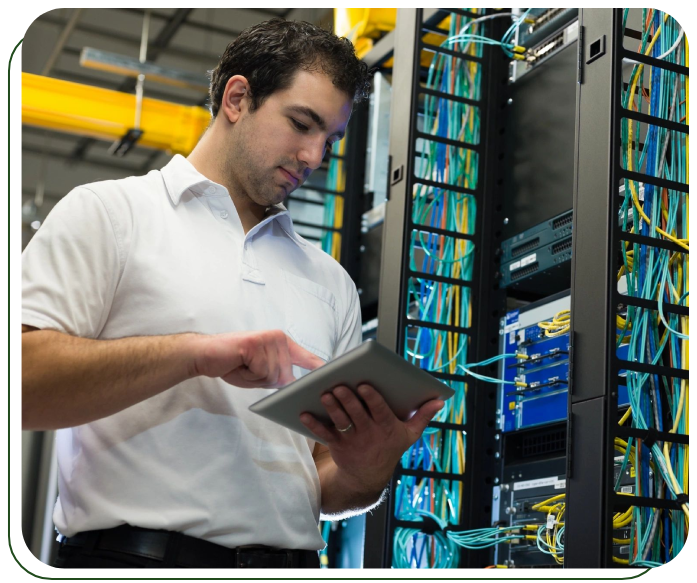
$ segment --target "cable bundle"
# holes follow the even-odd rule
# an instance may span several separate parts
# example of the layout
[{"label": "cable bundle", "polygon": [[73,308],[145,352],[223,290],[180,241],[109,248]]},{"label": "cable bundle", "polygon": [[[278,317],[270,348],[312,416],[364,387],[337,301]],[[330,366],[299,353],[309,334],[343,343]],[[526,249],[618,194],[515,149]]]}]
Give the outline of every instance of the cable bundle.
[{"label": "cable bundle", "polygon": [[[326,189],[333,191],[343,193],[345,189],[345,167],[343,158],[345,151],[345,140],[340,140],[333,147],[333,155],[329,160],[329,168],[326,183]],[[335,229],[341,229],[343,225],[344,201],[343,195],[336,195],[326,194],[324,198],[324,206],[323,225]],[[329,230],[322,233],[321,240],[321,249],[338,261],[340,260],[341,234],[336,231]]]},{"label": "cable bundle", "polygon": [[[441,324],[456,328],[468,328],[472,321],[472,300],[470,287],[435,281],[428,278],[429,274],[468,282],[472,280],[474,263],[474,243],[467,238],[434,233],[418,229],[419,225],[466,235],[474,234],[477,208],[476,199],[470,194],[447,189],[449,184],[465,189],[475,189],[478,183],[479,159],[476,152],[466,146],[480,143],[480,109],[473,105],[433,95],[425,95],[422,133],[461,142],[461,147],[425,138],[420,140],[421,148],[415,167],[417,182],[413,192],[412,221],[417,227],[412,232],[410,251],[410,269],[425,276],[409,278],[407,287],[409,316],[413,319]],[[404,357],[425,370],[451,374],[464,374],[489,382],[506,382],[469,370],[512,355],[505,355],[480,363],[468,364],[469,337],[455,330],[441,330],[415,325],[407,328]],[[446,524],[457,524],[460,518],[462,482],[455,480],[402,476],[396,490],[395,512],[398,519],[411,520],[418,512],[425,512]],[[459,474],[465,471],[466,432],[430,427],[402,458],[404,468]],[[394,549],[394,566],[457,566],[457,556],[452,545],[461,543],[450,537],[426,534],[417,529],[398,529]],[[428,70],[426,87],[447,94],[472,100],[481,98],[481,65],[436,51]],[[527,13],[515,20],[500,42],[479,34],[484,22],[511,13],[487,15],[473,19],[457,15],[450,16],[448,38],[440,45],[465,54],[480,57],[483,44],[499,45],[507,54],[521,56],[522,50],[508,41],[527,17]],[[467,417],[465,408],[467,383],[446,380],[457,392],[434,420],[464,425]],[[419,179],[440,185],[419,183]]]},{"label": "cable bundle", "polygon": [[539,322],[538,325],[544,332],[545,337],[555,337],[567,334],[570,330],[570,310],[562,310],[554,316],[552,320],[548,322]]},{"label": "cable bundle", "polygon": [[546,524],[539,526],[536,530],[535,540],[537,547],[542,553],[551,555],[558,564],[563,564],[564,542],[564,533],[565,525],[562,521],[566,508],[565,499],[565,494],[559,494],[532,506],[532,510],[547,513],[547,519]]},{"label": "cable bundle", "polygon": [[[628,344],[627,360],[688,370],[689,316],[665,312],[664,304],[689,305],[689,254],[677,251],[627,242],[621,246],[622,265],[617,277],[626,280],[627,295],[657,302],[658,311],[628,305],[625,317],[618,317],[617,346]],[[630,457],[636,465],[635,495],[679,500],[681,511],[633,507],[623,519],[631,528],[629,559],[616,561],[637,566],[654,566],[667,562],[679,553],[688,533],[689,505],[683,496],[688,490],[688,446],[657,441],[647,443],[630,437],[627,442],[615,443],[625,451],[625,464]],[[619,217],[624,231],[671,242],[682,250],[689,251],[689,198],[687,193],[624,179],[624,199]],[[687,380],[653,374],[627,371],[626,377],[630,408],[619,423],[625,423],[631,415],[633,428],[688,434],[688,410],[689,384]],[[688,184],[688,135],[624,118],[622,122],[622,166],[628,170],[681,183]],[[634,62],[628,85],[622,96],[623,107],[676,123],[688,122],[689,87],[687,78],[671,71]],[[644,9],[642,15],[642,35],[639,52],[667,62],[688,66],[688,45],[682,29],[674,19],[657,10]],[[637,148],[640,136],[645,141],[642,149]],[[623,26],[629,14],[625,8]]]},{"label": "cable bundle", "polygon": [[[468,239],[431,233],[417,228],[413,231],[409,253],[410,269],[425,275],[408,279],[408,315],[413,319],[461,328],[469,327],[472,320],[471,288],[430,280],[428,274],[471,282],[474,264],[474,244]],[[412,223],[469,235],[474,233],[477,206],[474,196],[448,190],[447,184],[474,190],[478,177],[478,154],[465,147],[457,147],[434,140],[422,139],[415,169],[417,180],[413,194]],[[427,478],[402,475],[395,490],[395,516],[403,520],[417,520],[421,512],[434,517],[443,524],[456,524],[460,521],[462,500],[462,482],[458,480]],[[458,374],[458,367],[467,364],[468,335],[455,331],[438,330],[414,325],[407,328],[404,357],[428,371]],[[458,475],[465,471],[466,435],[464,431],[429,427],[402,459],[402,467]],[[425,94],[422,133],[470,144],[478,144],[480,139],[480,110],[476,106]],[[456,567],[458,559],[457,546],[441,532],[429,534],[418,528],[399,528],[395,531],[393,565],[400,567]],[[429,67],[426,86],[450,95],[476,100],[480,98],[481,66],[477,63],[436,52]],[[467,383],[460,381],[445,381],[457,392],[433,420],[463,426],[467,421],[466,403]],[[475,20],[458,15],[450,15],[448,36],[452,38],[469,23],[474,34],[480,26]],[[453,47],[467,55],[481,56],[481,43],[470,42]],[[438,183],[444,187],[418,183],[418,178]]]}]

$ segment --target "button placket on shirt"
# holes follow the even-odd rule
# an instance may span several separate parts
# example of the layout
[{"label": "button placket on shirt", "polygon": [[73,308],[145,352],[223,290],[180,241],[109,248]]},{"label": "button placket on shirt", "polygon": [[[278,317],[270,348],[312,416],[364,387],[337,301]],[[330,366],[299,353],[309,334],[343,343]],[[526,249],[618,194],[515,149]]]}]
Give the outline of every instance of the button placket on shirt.
[{"label": "button placket on shirt", "polygon": [[259,284],[265,284],[265,280],[262,273],[257,267],[255,256],[253,250],[253,240],[261,230],[263,228],[275,218],[267,217],[260,223],[247,233],[244,240],[242,254],[244,267],[243,272],[243,279],[252,282]]},{"label": "button placket on shirt", "polygon": [[253,235],[252,237],[247,236],[244,241],[242,255],[244,268],[243,271],[243,279],[255,283],[265,285],[265,280],[262,274],[257,267],[256,261],[252,246]]},{"label": "button placket on shirt", "polygon": [[208,205],[213,215],[224,221],[227,226],[234,229],[232,213],[226,208],[229,204],[233,204],[229,197],[223,196],[220,190],[214,186],[208,186],[203,191],[204,195],[211,197],[215,197],[216,193],[221,196],[208,199]]},{"label": "button placket on shirt", "polygon": [[[234,231],[243,237],[242,260],[242,279],[258,284],[264,285],[265,281],[261,272],[257,269],[256,262],[252,248],[251,242],[254,236],[254,232],[247,233],[247,235],[242,235],[241,228],[242,230],[241,222],[236,225],[233,222],[236,217],[224,207],[234,204],[230,198],[225,196],[208,199],[208,206],[212,214],[222,220],[226,226]],[[214,197],[222,191],[215,186],[211,185],[203,189],[203,194],[209,197]]]}]

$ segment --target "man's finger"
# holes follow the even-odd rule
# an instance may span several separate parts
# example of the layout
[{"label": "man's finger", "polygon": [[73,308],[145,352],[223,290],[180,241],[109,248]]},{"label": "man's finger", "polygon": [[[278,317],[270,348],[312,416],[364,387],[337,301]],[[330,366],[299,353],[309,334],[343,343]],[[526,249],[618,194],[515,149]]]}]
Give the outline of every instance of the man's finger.
[{"label": "man's finger", "polygon": [[384,399],[374,388],[369,385],[362,384],[358,386],[357,391],[360,396],[364,400],[373,419],[379,425],[385,425],[394,420],[395,415]]},{"label": "man's finger", "polygon": [[273,386],[273,379],[269,379],[269,347],[261,344],[254,352],[248,360],[245,365],[241,366],[235,371],[240,378],[250,383],[257,382],[257,387],[266,387]]},{"label": "man's finger", "polygon": [[335,442],[337,438],[332,431],[308,413],[301,413],[300,419],[304,426],[308,428],[312,433],[327,443],[327,444]]},{"label": "man's finger", "polygon": [[301,347],[290,338],[287,338],[290,357],[293,364],[309,370],[313,370],[325,364],[324,360],[323,360],[311,352]]},{"label": "man's finger", "polygon": [[279,357],[279,349],[277,344],[270,344],[265,347],[266,360],[265,365],[267,373],[266,381],[272,386],[279,386],[279,378],[281,375]]},{"label": "man's finger", "polygon": [[444,401],[438,399],[434,399],[427,402],[423,405],[417,411],[406,423],[407,428],[416,435],[415,440],[422,434],[428,424],[438,411],[445,405]]},{"label": "man's finger", "polygon": [[266,381],[267,375],[264,373],[260,373],[244,367],[241,367],[235,371],[242,379],[248,382],[259,382]]},{"label": "man's finger", "polygon": [[292,371],[292,364],[287,341],[280,344],[278,351],[280,375],[278,379],[278,386],[283,387],[291,383],[296,380]]}]

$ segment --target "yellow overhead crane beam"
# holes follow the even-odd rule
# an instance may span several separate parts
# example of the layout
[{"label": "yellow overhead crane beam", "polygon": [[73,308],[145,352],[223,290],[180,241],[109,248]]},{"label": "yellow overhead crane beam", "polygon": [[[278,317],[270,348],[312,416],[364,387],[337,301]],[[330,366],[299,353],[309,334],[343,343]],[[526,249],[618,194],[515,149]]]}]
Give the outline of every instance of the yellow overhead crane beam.
[{"label": "yellow overhead crane beam", "polygon": [[[119,141],[134,124],[136,105],[136,96],[134,95],[22,72],[22,123],[43,128],[111,141]],[[210,112],[202,107],[180,105],[144,97],[142,104],[140,129],[144,132],[137,144],[184,155],[191,151],[210,122]]]},{"label": "yellow overhead crane beam", "polygon": [[[397,8],[334,8],[334,31],[338,36],[347,38],[353,42],[357,57],[362,58],[374,47],[374,42],[386,33],[394,29],[396,22]],[[424,35],[423,41],[430,44],[439,45],[448,37],[451,16],[448,16],[435,27],[444,31],[440,34],[432,32]],[[421,65],[427,67],[431,64],[433,53],[424,51],[421,56]],[[394,60],[390,58],[382,67],[391,68]]]},{"label": "yellow overhead crane beam", "polygon": [[334,31],[338,36],[345,37],[353,42],[357,56],[361,58],[370,51],[373,46],[373,41],[385,33],[393,30],[395,26],[397,9],[393,8],[334,8]]}]

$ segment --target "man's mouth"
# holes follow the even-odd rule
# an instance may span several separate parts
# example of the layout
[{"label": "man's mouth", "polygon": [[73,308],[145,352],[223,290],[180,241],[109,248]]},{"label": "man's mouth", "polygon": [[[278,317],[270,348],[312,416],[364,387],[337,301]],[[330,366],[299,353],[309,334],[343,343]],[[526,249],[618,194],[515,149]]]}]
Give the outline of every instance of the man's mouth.
[{"label": "man's mouth", "polygon": [[299,184],[300,180],[298,176],[294,174],[282,167],[279,167],[281,171],[285,178],[295,186]]}]

